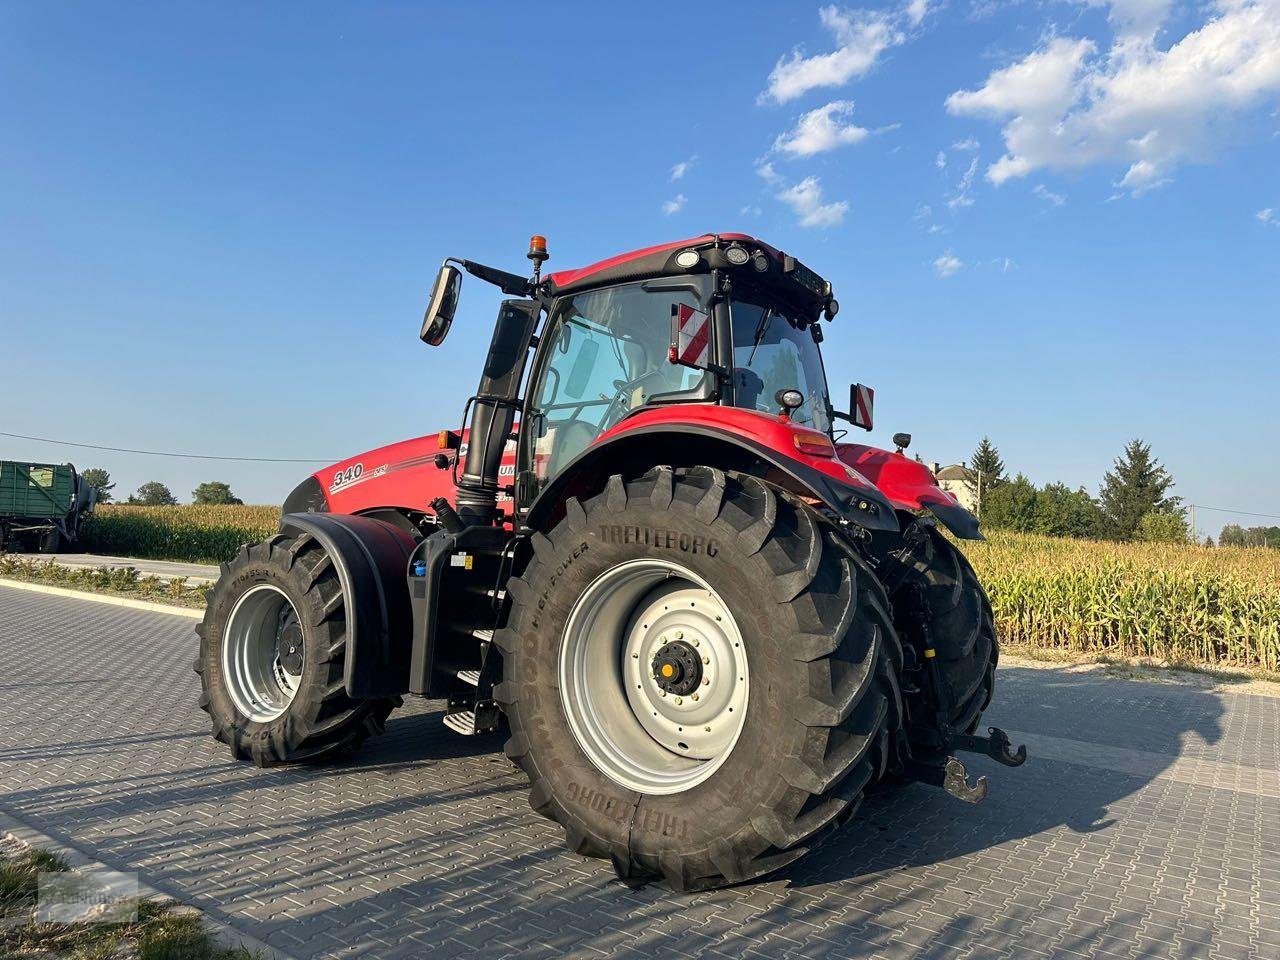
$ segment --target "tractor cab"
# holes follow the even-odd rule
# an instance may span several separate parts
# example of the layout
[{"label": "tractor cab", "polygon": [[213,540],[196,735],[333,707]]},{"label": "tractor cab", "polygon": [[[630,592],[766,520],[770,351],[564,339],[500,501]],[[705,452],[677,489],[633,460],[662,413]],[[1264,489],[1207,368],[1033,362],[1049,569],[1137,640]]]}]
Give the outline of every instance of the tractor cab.
[{"label": "tractor cab", "polygon": [[[519,413],[516,500],[526,509],[568,465],[587,452],[600,437],[641,412],[664,406],[700,404],[749,410],[831,438],[833,417],[841,416],[869,429],[871,423],[833,409],[820,352],[821,320],[833,320],[839,308],[829,283],[791,256],[742,234],[709,235],[649,248],[542,279],[538,270],[547,257],[544,239],[535,236],[530,252],[536,271],[531,281],[468,261],[447,261],[441,270],[422,329],[422,338],[432,345],[442,342],[458,300],[460,274],[454,265],[527,300],[504,302],[485,372],[500,368],[508,373],[501,397],[488,380],[473,400],[478,410],[492,405],[495,415],[492,443],[504,442]],[[473,423],[473,456],[460,483],[460,509],[481,520],[492,512],[484,492],[474,501],[465,490],[485,487],[484,450],[476,445]],[[526,381],[523,364],[532,350],[532,367]]]}]

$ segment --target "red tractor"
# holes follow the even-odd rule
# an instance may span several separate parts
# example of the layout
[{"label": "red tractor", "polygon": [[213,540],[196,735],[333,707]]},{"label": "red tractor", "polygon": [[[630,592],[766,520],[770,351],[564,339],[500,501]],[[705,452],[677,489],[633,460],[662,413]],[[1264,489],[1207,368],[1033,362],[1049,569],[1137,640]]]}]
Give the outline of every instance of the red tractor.
[{"label": "red tractor", "polygon": [[380,732],[404,693],[448,700],[443,723],[463,735],[509,729],[505,753],[530,776],[532,806],[562,825],[572,851],[606,859],[629,882],[660,878],[682,891],[759,878],[796,860],[851,817],[865,791],[879,781],[924,781],[971,802],[985,795],[985,777],[971,784],[954,751],[978,751],[1014,767],[1026,758],[999,729],[976,734],[993,689],[998,650],[989,603],[968,562],[936,524],[960,538],[979,538],[977,521],[900,447],[895,453],[837,441],[836,419],[871,429],[872,392],[855,384],[846,413],[833,409],[820,352],[825,327],[838,313],[830,284],[793,257],[745,234],[708,234],[541,277],[546,241],[532,238],[532,279],[465,260],[447,259],[435,282],[420,338],[442,344],[455,314],[464,270],[513,297],[502,302],[478,391],[466,404],[466,427],[373,450],[311,475],[287,497],[278,536],[243,548],[210,593],[196,666],[214,733],[238,757],[267,765],[332,759]]}]

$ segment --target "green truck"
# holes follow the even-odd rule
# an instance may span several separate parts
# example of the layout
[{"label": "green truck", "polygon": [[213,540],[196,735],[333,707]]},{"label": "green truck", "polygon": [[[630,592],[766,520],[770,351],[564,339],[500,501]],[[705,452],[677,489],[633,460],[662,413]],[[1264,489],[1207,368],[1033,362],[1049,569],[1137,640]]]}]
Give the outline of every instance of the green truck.
[{"label": "green truck", "polygon": [[52,464],[0,461],[0,550],[57,552],[79,542],[84,522],[96,503],[96,488],[85,482],[72,464]]}]

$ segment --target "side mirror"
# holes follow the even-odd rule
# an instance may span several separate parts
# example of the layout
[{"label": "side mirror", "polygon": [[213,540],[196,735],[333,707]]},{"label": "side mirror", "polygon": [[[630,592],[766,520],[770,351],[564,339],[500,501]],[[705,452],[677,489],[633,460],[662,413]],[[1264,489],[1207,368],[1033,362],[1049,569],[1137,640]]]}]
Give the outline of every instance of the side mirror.
[{"label": "side mirror", "polygon": [[852,384],[850,390],[850,403],[851,421],[854,425],[870,431],[873,427],[874,392],[873,388],[860,384]]},{"label": "side mirror", "polygon": [[451,264],[444,264],[440,269],[434,284],[420,331],[420,339],[431,346],[439,346],[447,335],[454,317],[460,296],[461,280],[461,272]]}]

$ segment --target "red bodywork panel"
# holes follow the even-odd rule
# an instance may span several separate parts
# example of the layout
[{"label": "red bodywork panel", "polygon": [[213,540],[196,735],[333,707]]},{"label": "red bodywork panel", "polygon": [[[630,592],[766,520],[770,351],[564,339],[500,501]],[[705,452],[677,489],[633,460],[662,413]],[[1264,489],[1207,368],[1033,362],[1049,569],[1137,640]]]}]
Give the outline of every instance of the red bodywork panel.
[{"label": "red bodywork panel", "polygon": [[768,244],[743,233],[722,233],[720,234],[706,234],[696,237],[678,241],[660,244],[617,255],[582,268],[559,271],[548,275],[546,280],[558,289],[577,284],[593,275],[656,254],[709,243],[718,238],[729,243],[735,241],[754,244],[768,251],[776,257],[781,257],[781,253]]},{"label": "red bodywork panel", "polygon": [[837,452],[840,459],[868,479],[898,508],[916,510],[935,505],[949,506],[963,509],[955,496],[939,487],[933,475],[926,465],[900,454],[864,445],[837,443]]},{"label": "red bodywork panel", "polygon": [[[682,404],[642,409],[597,438],[597,444],[643,428],[689,425],[703,426],[754,441],[846,483],[856,483],[877,487],[897,508],[917,510],[932,504],[960,506],[954,496],[938,487],[926,466],[902,455],[859,444],[836,444],[836,458],[797,449],[795,438],[811,438],[821,443],[826,434],[762,412],[708,404]],[[440,495],[454,503],[456,493],[451,468],[439,469],[433,461],[441,451],[436,433],[378,448],[340,462],[315,473],[331,512],[347,514],[363,513],[382,508],[405,509],[431,514],[429,503]],[[500,481],[509,482],[514,478],[516,446],[512,440],[504,451]],[[498,506],[509,514],[513,507],[509,497],[502,496]]]}]

